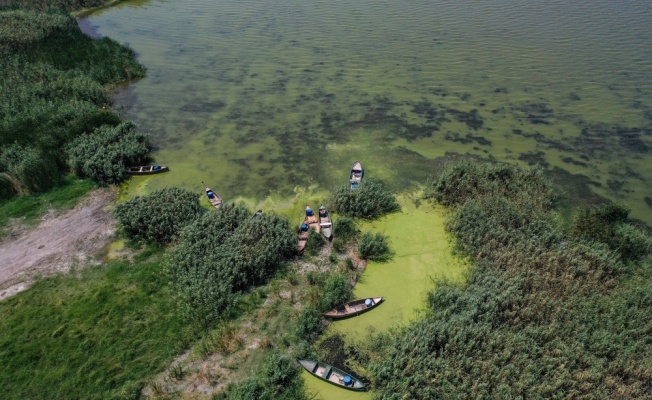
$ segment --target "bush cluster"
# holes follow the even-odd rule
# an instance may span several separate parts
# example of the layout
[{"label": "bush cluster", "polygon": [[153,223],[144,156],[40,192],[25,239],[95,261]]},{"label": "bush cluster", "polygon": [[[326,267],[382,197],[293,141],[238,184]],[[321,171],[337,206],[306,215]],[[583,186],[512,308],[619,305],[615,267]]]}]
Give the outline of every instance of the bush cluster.
[{"label": "bush cluster", "polygon": [[79,136],[68,145],[69,163],[78,176],[91,178],[102,186],[123,182],[128,176],[126,171],[128,166],[146,164],[149,159],[149,149],[147,136],[141,133],[136,132],[136,126],[131,122],[126,122],[114,127],[105,125],[96,129],[90,134]]},{"label": "bush cluster", "polygon": [[375,219],[392,212],[399,211],[400,207],[394,195],[383,186],[381,182],[373,179],[368,179],[359,185],[357,189],[352,189],[347,186],[343,186],[334,191],[330,201],[333,209],[338,213],[344,216],[368,219]]},{"label": "bush cluster", "polygon": [[228,204],[222,205],[218,210],[204,214],[201,218],[195,221],[184,230],[176,247],[171,253],[167,262],[167,268],[175,283],[181,302],[180,306],[185,317],[201,325],[211,326],[229,314],[237,303],[240,294],[253,286],[266,282],[290,258],[296,254],[296,238],[287,220],[276,215],[266,213],[252,218],[250,211],[245,206]]},{"label": "bush cluster", "polygon": [[102,86],[144,76],[144,69],[136,62],[132,51],[109,39],[92,39],[81,32],[74,18],[63,12],[43,12],[7,9],[0,11],[0,69],[4,78],[0,81],[0,176],[4,176],[2,186],[7,187],[10,181],[12,189],[0,191],[0,196],[7,198],[19,193],[46,191],[60,182],[63,175],[69,173],[68,157],[64,150],[77,136],[89,134],[102,125],[115,126],[121,122],[119,116],[104,107],[111,101]]},{"label": "bush cluster", "polygon": [[[430,399],[435,398],[614,398],[647,398],[652,396],[652,350],[643,333],[652,328],[649,316],[652,311],[650,249],[642,250],[638,260],[626,257],[631,248],[605,245],[601,238],[612,240],[619,235],[626,235],[629,242],[632,228],[625,223],[626,212],[615,206],[581,212],[572,229],[568,231],[550,209],[552,197],[549,185],[539,171],[505,165],[475,165],[455,164],[432,184],[430,196],[456,207],[447,227],[455,236],[460,250],[475,260],[476,266],[465,288],[441,283],[428,297],[429,311],[425,318],[376,341],[370,369],[380,398]],[[647,236],[638,230],[635,237]]]},{"label": "bush cluster", "polygon": [[347,244],[359,234],[359,232],[353,219],[346,217],[342,217],[337,219],[333,223],[333,234],[334,232],[333,248],[338,252],[343,252],[346,250]]},{"label": "bush cluster", "polygon": [[117,205],[114,211],[114,215],[118,221],[120,227],[130,240],[161,244],[166,244],[177,238],[183,228],[200,217],[206,210],[200,206],[198,194],[179,188],[172,187],[157,190],[146,196],[138,196]]},{"label": "bush cluster", "polygon": [[393,256],[389,246],[388,238],[380,233],[373,234],[368,232],[363,234],[358,245],[358,251],[362,259],[377,261],[387,261]]}]

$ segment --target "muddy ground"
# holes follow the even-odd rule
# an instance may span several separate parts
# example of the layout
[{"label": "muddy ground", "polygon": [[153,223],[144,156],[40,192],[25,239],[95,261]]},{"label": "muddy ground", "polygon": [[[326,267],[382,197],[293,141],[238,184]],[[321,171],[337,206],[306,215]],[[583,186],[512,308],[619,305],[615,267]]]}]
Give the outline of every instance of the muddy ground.
[{"label": "muddy ground", "polygon": [[16,221],[9,234],[0,241],[0,301],[28,288],[36,277],[67,271],[73,266],[81,266],[99,262],[95,259],[111,241],[115,231],[115,222],[111,215],[110,209],[116,197],[116,191],[112,188],[104,188],[92,192],[73,209],[61,212],[49,211],[37,226],[27,227]]}]

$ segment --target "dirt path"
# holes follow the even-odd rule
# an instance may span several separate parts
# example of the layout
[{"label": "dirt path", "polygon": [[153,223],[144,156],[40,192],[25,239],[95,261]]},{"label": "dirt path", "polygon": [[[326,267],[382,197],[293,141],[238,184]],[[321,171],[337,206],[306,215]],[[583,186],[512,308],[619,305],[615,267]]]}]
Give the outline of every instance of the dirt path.
[{"label": "dirt path", "polygon": [[93,257],[109,244],[115,232],[115,223],[107,207],[112,204],[116,194],[114,189],[106,188],[93,191],[74,208],[59,215],[50,213],[43,217],[43,221],[37,226],[26,230],[19,228],[0,242],[0,301],[29,287],[35,276],[45,275],[68,270],[74,264],[93,262]]}]

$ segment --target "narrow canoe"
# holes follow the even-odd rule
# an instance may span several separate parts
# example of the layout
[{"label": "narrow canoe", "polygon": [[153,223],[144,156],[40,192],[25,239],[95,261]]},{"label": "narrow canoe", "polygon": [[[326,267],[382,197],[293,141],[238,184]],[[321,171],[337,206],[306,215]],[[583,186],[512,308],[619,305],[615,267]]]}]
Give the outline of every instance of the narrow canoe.
[{"label": "narrow canoe", "polygon": [[329,214],[326,208],[322,205],[319,209],[318,215],[319,219],[319,224],[321,232],[326,238],[330,240],[332,236],[332,222]]},{"label": "narrow canoe", "polygon": [[152,165],[148,166],[135,166],[127,168],[127,174],[132,175],[144,175],[155,174],[169,171],[169,168],[165,166]]},{"label": "narrow canoe", "polygon": [[364,171],[362,165],[359,161],[355,161],[352,167],[349,180],[350,186],[353,189],[357,188],[361,182],[362,179],[364,175]]},{"label": "narrow canoe", "polygon": [[305,223],[307,223],[309,228],[313,228],[316,232],[320,232],[320,226],[318,218],[314,211],[309,205],[306,205],[305,218]]},{"label": "narrow canoe", "polygon": [[365,385],[357,378],[341,370],[326,363],[308,360],[298,360],[301,365],[309,372],[313,375],[334,385],[354,391],[365,391]]},{"label": "narrow canoe", "polygon": [[216,193],[211,189],[209,187],[205,187],[205,191],[207,196],[210,203],[213,207],[217,209],[222,205],[223,201],[223,199]]},{"label": "narrow canoe", "polygon": [[374,297],[372,298],[360,299],[352,301],[337,307],[324,313],[324,317],[335,320],[347,318],[355,316],[368,311],[376,307],[383,301],[383,297]]}]

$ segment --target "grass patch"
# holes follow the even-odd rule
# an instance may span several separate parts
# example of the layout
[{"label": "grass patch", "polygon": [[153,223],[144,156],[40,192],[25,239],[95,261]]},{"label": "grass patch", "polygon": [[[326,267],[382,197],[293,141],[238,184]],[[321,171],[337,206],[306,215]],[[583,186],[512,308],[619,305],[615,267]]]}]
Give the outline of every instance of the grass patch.
[{"label": "grass patch", "polygon": [[12,218],[23,218],[23,222],[29,224],[33,224],[37,222],[41,216],[51,209],[62,210],[69,209],[75,206],[81,198],[97,186],[92,180],[81,180],[73,175],[69,175],[64,178],[63,184],[46,193],[20,196],[0,203],[0,228],[6,228]]},{"label": "grass patch", "polygon": [[89,267],[76,274],[62,275],[37,281],[31,289],[0,303],[0,357],[3,361],[0,370],[0,385],[3,389],[3,399],[49,398],[54,399],[87,398],[138,398],[142,387],[147,378],[167,367],[173,356],[181,352],[193,338],[190,327],[182,322],[178,315],[168,283],[158,263],[153,262],[136,265],[120,262],[101,267]]}]

